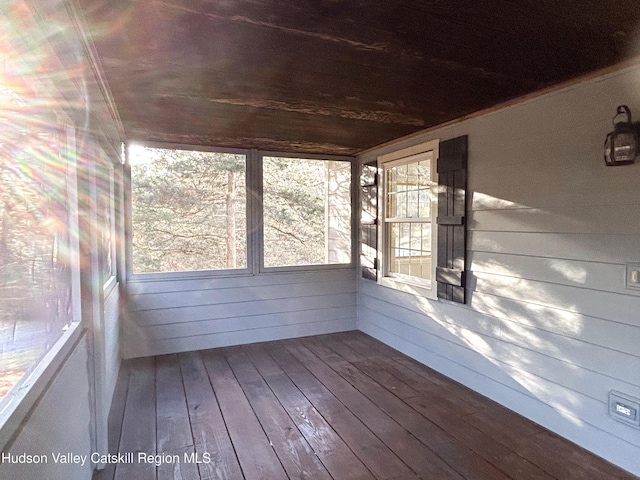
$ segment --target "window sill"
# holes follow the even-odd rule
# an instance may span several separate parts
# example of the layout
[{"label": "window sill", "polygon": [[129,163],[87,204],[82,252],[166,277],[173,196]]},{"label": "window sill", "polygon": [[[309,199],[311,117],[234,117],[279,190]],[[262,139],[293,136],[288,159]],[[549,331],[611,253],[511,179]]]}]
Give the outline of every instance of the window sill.
[{"label": "window sill", "polygon": [[437,296],[436,283],[431,281],[419,282],[418,281],[414,282],[408,280],[390,277],[386,276],[379,279],[377,283],[382,286],[407,293],[434,300],[437,300]]},{"label": "window sill", "polygon": [[115,276],[111,276],[105,283],[103,287],[103,292],[104,298],[108,298],[113,292],[116,288],[118,284],[117,277]]},{"label": "window sill", "polygon": [[157,281],[178,280],[192,280],[218,278],[241,276],[253,276],[253,273],[247,268],[239,268],[237,269],[213,270],[199,270],[191,271],[169,272],[136,273],[128,275],[127,282],[133,282]]},{"label": "window sill", "polygon": [[293,273],[304,272],[308,272],[330,270],[345,270],[354,269],[355,265],[352,263],[347,263],[341,264],[335,263],[337,264],[319,264],[303,265],[289,266],[267,267],[262,267],[260,271],[261,274]]},{"label": "window sill", "polygon": [[26,375],[9,393],[2,402],[0,408],[0,451],[2,451],[21,426],[33,407],[44,392],[51,381],[59,371],[80,338],[83,330],[79,322],[72,324],[40,361],[31,372]]}]

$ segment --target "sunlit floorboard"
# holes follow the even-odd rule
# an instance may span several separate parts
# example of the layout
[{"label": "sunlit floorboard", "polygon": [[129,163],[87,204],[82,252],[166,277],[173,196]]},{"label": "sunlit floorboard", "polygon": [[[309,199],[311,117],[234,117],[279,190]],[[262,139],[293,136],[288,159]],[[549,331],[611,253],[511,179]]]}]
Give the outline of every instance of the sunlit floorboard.
[{"label": "sunlit floorboard", "polygon": [[111,419],[111,448],[123,454],[134,452],[134,462],[108,465],[98,479],[281,479],[559,479],[628,479],[637,478],[358,331],[141,359],[126,362],[115,397],[124,400],[115,404]]}]

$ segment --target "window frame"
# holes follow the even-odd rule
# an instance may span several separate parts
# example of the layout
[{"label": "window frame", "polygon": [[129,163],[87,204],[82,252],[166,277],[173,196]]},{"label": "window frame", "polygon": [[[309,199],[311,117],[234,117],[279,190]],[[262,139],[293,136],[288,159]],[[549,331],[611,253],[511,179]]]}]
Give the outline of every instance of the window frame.
[{"label": "window frame", "polygon": [[[377,157],[377,163],[381,178],[378,190],[379,219],[378,240],[379,273],[377,283],[383,286],[403,291],[412,292],[431,299],[437,299],[437,284],[436,280],[438,233],[437,217],[438,207],[438,183],[437,164],[439,144],[439,139],[433,140],[398,150]],[[430,217],[428,221],[424,220],[401,218],[387,218],[387,188],[388,170],[393,167],[414,163],[415,158],[431,152],[430,167],[430,187],[431,191],[430,206]],[[428,279],[390,272],[390,229],[392,223],[423,223],[431,223],[431,278]]]},{"label": "window frame", "polygon": [[[254,162],[255,155],[253,150],[232,148],[212,147],[171,143],[155,142],[131,141],[126,144],[125,167],[125,187],[126,191],[125,200],[125,244],[127,271],[127,280],[137,281],[144,280],[168,280],[201,279],[242,276],[250,276],[255,273],[254,260],[255,252],[251,245],[253,234],[251,226],[255,213],[255,203],[252,199],[255,195],[254,180],[250,172],[255,168],[251,166]],[[246,222],[246,248],[247,254],[246,267],[227,269],[211,269],[159,272],[144,272],[134,273],[133,268],[133,220],[131,157],[130,147],[139,146],[150,148],[172,150],[184,150],[211,153],[225,153],[245,156],[246,167],[245,174],[245,182],[246,196],[245,200]]]},{"label": "window frame", "polygon": [[[71,319],[67,328],[40,359],[33,365],[32,370],[23,375],[2,400],[0,412],[0,451],[8,445],[43,393],[62,367],[80,340],[85,326],[81,312],[80,248],[78,235],[71,235],[69,240],[71,252],[70,259],[71,274],[70,281],[72,302],[71,307]],[[64,133],[64,156],[67,162],[67,196],[66,200],[69,210],[69,232],[78,232],[79,219],[78,186],[78,149],[76,145],[76,130],[72,123],[63,119],[58,125],[61,133]],[[59,111],[55,115],[62,115]]]},{"label": "window frame", "polygon": [[[109,258],[103,250],[101,244],[99,264],[100,279],[102,283],[104,296],[108,297],[116,286],[118,281],[117,242],[117,221],[116,198],[116,174],[114,162],[102,149],[97,149],[95,165],[96,170],[95,174],[99,176],[105,174],[103,178],[96,178],[97,208],[98,206],[97,220],[101,228],[109,228],[110,240],[109,244],[110,250],[110,263],[109,268],[110,272],[109,276],[104,275],[104,270],[105,266],[104,261]],[[104,209],[108,209],[108,218],[104,218]]]},{"label": "window frame", "polygon": [[[124,186],[125,248],[126,267],[126,281],[141,281],[203,280],[230,277],[247,277],[266,274],[292,273],[313,271],[354,269],[356,265],[357,233],[358,218],[356,218],[357,178],[358,163],[356,158],[351,156],[329,155],[285,152],[172,143],[131,140],[125,145]],[[166,272],[133,273],[133,262],[132,187],[131,176],[130,149],[132,145],[163,149],[195,150],[205,152],[240,154],[246,157],[246,214],[247,268]],[[351,210],[350,235],[351,239],[351,263],[329,264],[318,264],[268,267],[264,267],[263,162],[263,157],[300,158],[312,160],[341,161],[349,162],[351,169],[350,198]]]},{"label": "window frame", "polygon": [[[279,273],[345,269],[354,269],[356,264],[355,255],[357,244],[356,225],[357,225],[355,200],[357,193],[357,163],[354,157],[329,155],[296,153],[287,153],[271,151],[259,151],[259,167],[258,171],[260,208],[260,227],[259,231],[260,235],[258,244],[259,248],[259,273]],[[350,263],[318,264],[279,266],[266,267],[264,263],[264,217],[263,210],[264,200],[263,161],[264,157],[290,158],[295,159],[329,161],[344,161],[350,164],[350,172],[351,176],[350,189],[351,220],[350,239],[351,246],[350,259]]]}]

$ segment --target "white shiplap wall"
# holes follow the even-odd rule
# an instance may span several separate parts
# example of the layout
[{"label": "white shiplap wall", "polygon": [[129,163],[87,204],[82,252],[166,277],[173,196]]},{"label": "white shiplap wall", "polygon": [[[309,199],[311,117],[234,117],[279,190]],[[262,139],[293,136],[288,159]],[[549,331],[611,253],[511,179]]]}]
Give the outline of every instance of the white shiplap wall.
[{"label": "white shiplap wall", "polygon": [[384,153],[434,139],[443,140],[465,134],[469,135],[469,192],[470,196],[468,262],[472,275],[468,305],[464,306],[403,293],[363,280],[359,281],[358,328],[640,476],[640,431],[615,421],[607,415],[607,394],[612,389],[640,398],[640,291],[625,289],[625,262],[640,263],[640,163],[624,167],[605,167],[602,157],[603,142],[618,104],[627,104],[640,115],[640,66],[632,66],[444,127],[363,154],[359,160],[365,163]]},{"label": "white shiplap wall", "polygon": [[[118,285],[105,297],[104,314],[104,337],[105,369],[106,373],[105,384],[105,406],[110,407],[112,400],[120,368],[120,325],[119,321],[120,311],[120,307],[119,303],[120,297]],[[109,407],[105,409],[108,415]]]},{"label": "white shiplap wall", "polygon": [[[46,463],[29,462],[24,460],[15,462],[0,462],[0,479],[15,480],[50,479],[85,480],[91,479],[93,466],[89,458],[92,452],[91,414],[89,398],[90,394],[90,379],[87,366],[90,357],[88,351],[88,335],[83,335],[66,358],[62,366],[29,415],[24,421],[9,445],[2,447],[2,454],[16,456],[25,454],[40,458],[44,457]],[[54,455],[70,453],[87,457],[84,464],[55,462]]]},{"label": "white shiplap wall", "polygon": [[162,280],[150,280],[140,276],[128,281],[128,295],[124,321],[124,356],[128,358],[201,349],[356,329],[356,281],[353,267],[309,272],[285,273],[270,273],[258,275]]}]

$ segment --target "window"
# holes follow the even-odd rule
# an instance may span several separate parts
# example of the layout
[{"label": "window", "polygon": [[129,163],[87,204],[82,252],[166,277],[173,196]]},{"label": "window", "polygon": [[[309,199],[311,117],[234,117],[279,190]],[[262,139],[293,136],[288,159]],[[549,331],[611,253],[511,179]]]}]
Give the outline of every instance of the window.
[{"label": "window", "polygon": [[433,141],[379,157],[379,164],[383,172],[383,212],[384,226],[382,233],[382,243],[384,282],[394,282],[411,283],[432,291],[435,284],[435,254],[437,198],[435,163],[437,156],[438,142]]},{"label": "window", "polygon": [[[20,387],[22,379],[39,365],[44,357],[78,320],[77,267],[77,219],[74,133],[72,128],[65,128],[57,123],[56,114],[42,106],[38,111],[30,110],[15,93],[8,101],[12,105],[3,114],[0,138],[0,415],[9,403],[10,396],[21,397]],[[2,94],[10,93],[7,87]]]},{"label": "window", "polygon": [[242,154],[208,151],[185,150],[131,146],[129,154],[131,169],[133,252],[133,272],[138,273],[233,269],[247,269],[246,174],[246,156]]},{"label": "window", "polygon": [[352,265],[352,160],[340,158],[300,158],[243,150],[228,151],[163,148],[160,143],[148,146],[130,145],[128,157],[131,174],[131,244],[132,270],[134,274],[200,271],[200,276],[256,273],[261,269],[294,270],[335,266]]},{"label": "window", "polygon": [[115,192],[114,169],[113,163],[105,156],[97,162],[96,171],[96,182],[98,214],[97,216],[99,230],[98,233],[101,246],[100,250],[100,264],[101,280],[105,288],[114,282],[116,273],[116,245],[115,240],[116,236],[115,213]]},{"label": "window", "polygon": [[351,225],[351,162],[344,161],[264,156],[263,161],[263,196],[264,234],[264,267],[271,267],[337,264],[351,264]]}]

